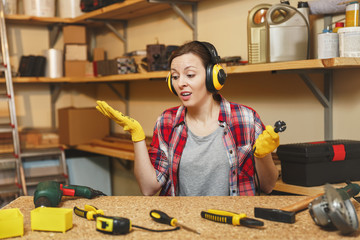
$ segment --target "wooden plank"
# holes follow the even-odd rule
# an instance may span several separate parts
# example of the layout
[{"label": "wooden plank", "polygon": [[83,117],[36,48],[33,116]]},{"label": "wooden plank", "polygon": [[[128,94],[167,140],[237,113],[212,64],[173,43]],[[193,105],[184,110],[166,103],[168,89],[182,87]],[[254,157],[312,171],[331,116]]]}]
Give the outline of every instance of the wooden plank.
[{"label": "wooden plank", "polygon": [[12,24],[13,23],[19,24],[42,25],[47,25],[57,23],[71,23],[72,21],[73,20],[69,18],[51,17],[39,17],[24,15],[6,15],[6,23]]},{"label": "wooden plank", "polygon": [[[326,69],[349,68],[360,68],[360,58],[333,58],[331,59],[313,59],[297,61],[270,63],[235,66],[224,67],[228,75],[264,72],[300,69]],[[13,83],[58,83],[62,82],[69,83],[88,83],[111,82],[133,81],[157,79],[165,79],[168,74],[168,71],[153,71],[155,72],[150,72],[127,74],[123,74],[100,77],[67,77],[57,78],[35,77],[17,77],[13,78]],[[1,77],[0,83],[4,83],[5,79]]]},{"label": "wooden plank", "polygon": [[121,150],[132,152],[134,152],[134,147],[132,142],[128,140],[121,140],[114,142],[106,141],[98,139],[93,139],[90,143],[90,145],[94,146],[98,146],[106,148],[116,149]]},{"label": "wooden plank", "polygon": [[98,146],[96,146],[88,144],[82,144],[77,146],[76,145],[76,149],[88,152],[99,154],[107,156],[114,157],[122,159],[134,161],[134,153],[132,152],[122,150],[118,149],[114,149]]}]

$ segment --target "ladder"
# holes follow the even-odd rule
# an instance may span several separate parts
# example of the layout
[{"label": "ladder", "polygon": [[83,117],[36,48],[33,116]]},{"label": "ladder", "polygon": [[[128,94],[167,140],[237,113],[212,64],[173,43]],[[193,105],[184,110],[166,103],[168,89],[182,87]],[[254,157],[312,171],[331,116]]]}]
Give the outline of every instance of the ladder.
[{"label": "ladder", "polygon": [[[4,9],[4,5],[2,0],[0,0],[0,37],[1,43],[0,72],[4,72],[6,88],[5,93],[0,93],[0,101],[4,101],[8,104],[9,122],[10,123],[0,124],[0,133],[11,133],[12,137],[12,153],[0,154],[0,177],[5,178],[0,180],[0,196],[10,196],[28,195],[28,191],[27,186],[33,186],[42,181],[53,180],[68,184],[68,174],[64,149],[60,147],[45,148],[39,149],[21,149],[16,114],[13,84],[11,70],[5,22]],[[37,174],[27,174],[24,165],[28,162],[47,159],[57,159],[59,163],[56,170],[49,171],[49,168],[44,167],[30,168],[29,172],[34,172],[37,168]]]},{"label": "ladder", "polygon": [[17,196],[21,194],[21,189],[23,195],[27,195],[27,191],[25,179],[20,153],[20,143],[17,123],[16,114],[13,85],[12,80],[12,76],[10,63],[9,52],[5,22],[4,9],[4,5],[2,0],[0,0],[0,30],[1,52],[1,60],[0,71],[4,73],[6,89],[5,93],[0,93],[0,100],[7,102],[8,106],[9,118],[9,123],[2,123],[0,126],[0,133],[11,133],[12,137],[13,147],[13,153],[0,155],[0,169],[7,172],[12,169],[16,169],[16,176],[13,183],[9,183],[4,186],[1,186],[0,191],[1,194],[17,195]]}]

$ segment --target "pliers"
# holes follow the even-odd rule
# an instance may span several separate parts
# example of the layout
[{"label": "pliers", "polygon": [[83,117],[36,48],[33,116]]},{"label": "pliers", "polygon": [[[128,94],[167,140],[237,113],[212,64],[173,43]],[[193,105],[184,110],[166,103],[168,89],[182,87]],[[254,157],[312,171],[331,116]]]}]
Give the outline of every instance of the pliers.
[{"label": "pliers", "polygon": [[84,208],[85,209],[81,209],[75,206],[73,209],[74,213],[79,216],[85,218],[89,220],[95,220],[97,216],[104,215],[104,214],[103,210],[99,209],[96,208],[96,207],[89,205],[86,204]]}]

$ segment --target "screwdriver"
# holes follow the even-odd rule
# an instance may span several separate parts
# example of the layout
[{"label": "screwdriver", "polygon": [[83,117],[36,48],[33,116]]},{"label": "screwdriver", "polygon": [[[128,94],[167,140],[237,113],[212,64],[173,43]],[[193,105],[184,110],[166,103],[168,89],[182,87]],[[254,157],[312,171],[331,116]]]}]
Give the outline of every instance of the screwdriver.
[{"label": "screwdriver", "polygon": [[207,211],[202,211],[200,216],[206,219],[217,222],[230,224],[235,225],[241,225],[249,227],[259,227],[264,226],[264,222],[255,219],[249,218],[248,218],[246,214],[239,214],[231,212],[219,210],[210,209]]},{"label": "screwdriver", "polygon": [[194,229],[193,229],[178,222],[179,221],[175,218],[170,217],[165,213],[161,211],[157,210],[151,210],[150,213],[150,215],[156,222],[170,225],[175,227],[178,226],[186,230],[193,232],[197,234],[201,234],[199,232]]}]

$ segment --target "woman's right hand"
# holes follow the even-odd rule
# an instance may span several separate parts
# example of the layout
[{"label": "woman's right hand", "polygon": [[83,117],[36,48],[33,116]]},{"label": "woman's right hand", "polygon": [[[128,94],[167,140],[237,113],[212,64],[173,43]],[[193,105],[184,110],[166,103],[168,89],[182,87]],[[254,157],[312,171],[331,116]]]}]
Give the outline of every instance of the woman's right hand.
[{"label": "woman's right hand", "polygon": [[105,116],[113,120],[118,124],[123,127],[124,130],[129,132],[131,134],[133,142],[137,142],[141,141],[145,139],[145,134],[142,127],[139,122],[134,119],[130,117],[125,115],[119,111],[115,110],[104,101],[99,101],[98,99],[96,109],[100,112]]}]

